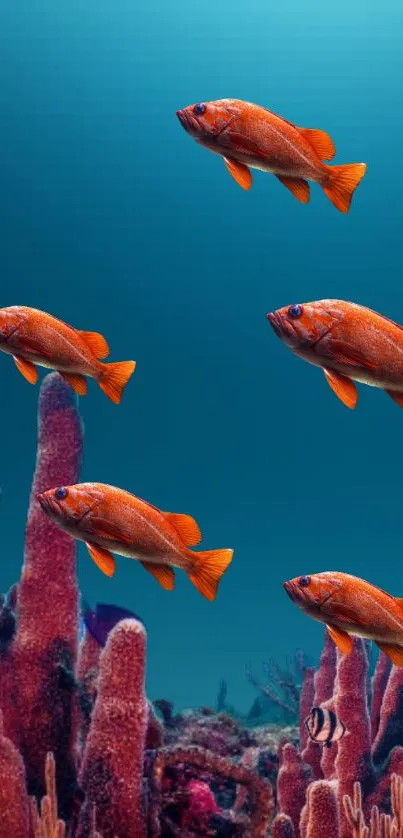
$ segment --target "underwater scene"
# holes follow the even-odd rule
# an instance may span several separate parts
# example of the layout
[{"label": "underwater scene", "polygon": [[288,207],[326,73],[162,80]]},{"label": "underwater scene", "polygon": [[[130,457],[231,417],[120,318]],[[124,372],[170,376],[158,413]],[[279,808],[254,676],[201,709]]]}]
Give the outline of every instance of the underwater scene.
[{"label": "underwater scene", "polygon": [[400,2],[340,1],[337,6],[292,0],[97,1],[3,0],[0,6],[0,277],[0,374],[2,382],[0,500],[0,838],[395,838],[403,837],[403,568],[401,539],[403,438],[403,312],[400,141],[403,131],[403,14]]}]

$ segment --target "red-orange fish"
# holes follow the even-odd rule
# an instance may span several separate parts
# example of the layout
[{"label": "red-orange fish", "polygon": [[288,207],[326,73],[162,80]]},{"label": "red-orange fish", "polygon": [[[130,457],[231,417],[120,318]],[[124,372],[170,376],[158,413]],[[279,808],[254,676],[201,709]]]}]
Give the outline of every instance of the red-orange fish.
[{"label": "red-orange fish", "polygon": [[308,615],[325,624],[332,639],[343,653],[349,654],[352,649],[352,636],[357,636],[374,641],[396,666],[403,666],[403,599],[397,598],[366,581],[346,573],[330,571],[298,577],[284,583],[284,587],[291,600]]},{"label": "red-orange fish", "polygon": [[196,521],[187,515],[164,512],[124,490],[100,483],[84,483],[50,490],[39,495],[38,499],[42,508],[56,524],[75,538],[84,541],[91,557],[106,575],[113,576],[115,569],[114,553],[138,560],[159,582],[167,591],[174,588],[174,567],[183,569],[196,587],[209,601],[215,598],[219,581],[232,560],[233,550],[227,549],[199,552],[188,549],[200,543],[202,536]]},{"label": "red-orange fish", "polygon": [[252,184],[251,168],[274,174],[294,195],[301,203],[308,203],[310,195],[309,181],[318,183],[335,207],[343,213],[348,213],[354,191],[366,173],[366,164],[362,163],[335,166],[331,167],[322,162],[332,160],[336,153],[334,143],[328,134],[322,130],[299,127],[261,106],[235,99],[223,99],[205,103],[201,102],[177,111],[177,115],[183,127],[199,144],[222,156],[229,172],[242,188],[248,190]]},{"label": "red-orange fish", "polygon": [[136,365],[134,361],[128,361],[105,364],[100,361],[109,355],[109,347],[104,337],[96,332],[79,331],[45,312],[24,306],[13,306],[0,309],[0,350],[13,356],[17,368],[30,383],[35,384],[38,378],[37,365],[59,371],[64,378],[79,395],[85,395],[87,391],[85,376],[94,378],[105,393],[114,403],[119,403],[125,386],[134,371]]},{"label": "red-orange fish", "polygon": [[337,300],[322,300],[288,306],[266,315],[277,336],[297,355],[307,361],[322,368],[330,386],[342,402],[350,409],[356,406],[358,395],[354,380],[383,389],[396,403],[403,407],[403,327],[380,314],[354,303]]}]

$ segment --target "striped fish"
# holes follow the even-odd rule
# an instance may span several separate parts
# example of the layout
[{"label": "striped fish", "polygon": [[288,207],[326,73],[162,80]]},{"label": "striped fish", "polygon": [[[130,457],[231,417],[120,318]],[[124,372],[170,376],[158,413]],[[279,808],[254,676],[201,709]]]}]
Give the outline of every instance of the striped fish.
[{"label": "striped fish", "polygon": [[305,721],[305,725],[311,740],[326,747],[330,747],[332,743],[340,740],[343,736],[346,730],[345,726],[337,717],[333,711],[319,707],[313,707],[310,714]]}]

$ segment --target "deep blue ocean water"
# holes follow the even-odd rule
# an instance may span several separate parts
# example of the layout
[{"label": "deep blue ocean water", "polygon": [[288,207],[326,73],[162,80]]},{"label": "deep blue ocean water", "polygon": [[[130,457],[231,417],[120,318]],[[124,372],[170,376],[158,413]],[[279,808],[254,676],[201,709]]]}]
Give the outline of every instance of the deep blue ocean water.
[{"label": "deep blue ocean water", "polygon": [[[342,0],[337,4],[260,0],[155,0],[148,2],[3,0],[0,9],[0,305],[25,304],[46,310],[79,328],[103,332],[111,345],[111,360],[134,358],[139,364],[119,408],[109,402],[93,381],[80,403],[86,434],[82,479],[108,482],[130,490],[162,508],[194,515],[202,528],[205,549],[232,546],[236,551],[215,603],[206,602],[180,571],[174,593],[165,592],[137,563],[121,558],[113,581],[103,577],[80,546],[79,584],[89,602],[110,601],[134,609],[146,622],[149,643],[148,684],[149,698],[168,697],[181,707],[214,703],[220,678],[228,679],[230,701],[246,711],[256,694],[244,676],[247,661],[257,670],[270,655],[281,661],[301,645],[315,661],[322,647],[323,628],[300,613],[284,594],[281,582],[298,574],[334,569],[358,574],[396,594],[403,595],[402,499],[403,412],[379,390],[361,387],[356,412],[348,411],[328,388],[321,372],[295,358],[277,339],[266,321],[266,312],[286,304],[330,297],[354,300],[403,323],[402,194],[401,152],[403,127],[403,12],[398,1]],[[309,207],[301,205],[272,177],[256,172],[252,192],[244,193],[228,175],[220,158],[197,146],[180,127],[174,110],[194,102],[225,97],[241,98],[267,106],[297,124],[327,129],[337,145],[336,163],[367,161],[369,171],[355,194],[350,215],[342,217],[315,185]],[[1,355],[1,541],[0,590],[5,590],[19,577],[29,490],[35,460],[37,389],[29,386],[6,356]]]}]

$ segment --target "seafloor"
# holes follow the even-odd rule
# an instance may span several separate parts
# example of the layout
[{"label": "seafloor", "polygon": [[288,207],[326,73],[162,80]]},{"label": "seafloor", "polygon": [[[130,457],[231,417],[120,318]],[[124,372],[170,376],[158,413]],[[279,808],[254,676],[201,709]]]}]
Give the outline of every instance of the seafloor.
[{"label": "seafloor", "polygon": [[[82,427],[74,394],[57,373],[46,376],[40,390],[37,461],[27,522],[24,561],[20,580],[0,601],[0,838],[192,838],[196,836],[254,838],[403,838],[403,668],[393,667],[381,652],[371,679],[368,644],[356,639],[351,656],[342,656],[327,636],[318,671],[306,665],[300,653],[286,672],[272,663],[266,667],[266,681],[262,684],[249,671],[248,676],[257,689],[257,698],[246,718],[228,705],[225,684],[220,685],[216,707],[177,714],[167,698],[150,702],[145,695],[147,636],[142,622],[125,618],[112,629],[103,648],[87,630],[79,640],[79,593],[76,576],[76,543],[42,514],[35,495],[52,487],[78,482],[82,448]],[[328,707],[344,722],[346,735],[327,749],[308,739],[304,721],[313,706]]]}]

